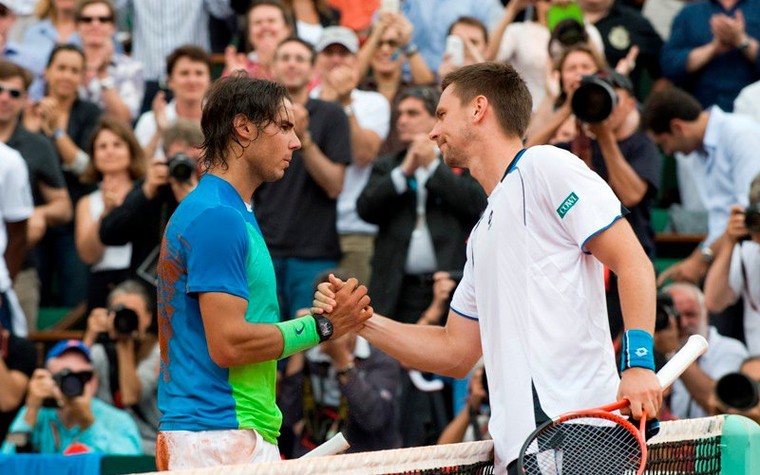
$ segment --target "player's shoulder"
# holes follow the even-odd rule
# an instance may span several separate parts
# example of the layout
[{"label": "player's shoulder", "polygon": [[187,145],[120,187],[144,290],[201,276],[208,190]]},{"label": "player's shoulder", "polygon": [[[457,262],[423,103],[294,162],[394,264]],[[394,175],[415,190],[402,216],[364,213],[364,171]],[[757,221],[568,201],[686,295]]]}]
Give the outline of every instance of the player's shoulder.
[{"label": "player's shoulder", "polygon": [[525,172],[530,171],[538,173],[556,173],[569,168],[574,168],[581,165],[586,166],[579,158],[570,152],[561,148],[551,145],[538,145],[527,148],[515,166]]}]

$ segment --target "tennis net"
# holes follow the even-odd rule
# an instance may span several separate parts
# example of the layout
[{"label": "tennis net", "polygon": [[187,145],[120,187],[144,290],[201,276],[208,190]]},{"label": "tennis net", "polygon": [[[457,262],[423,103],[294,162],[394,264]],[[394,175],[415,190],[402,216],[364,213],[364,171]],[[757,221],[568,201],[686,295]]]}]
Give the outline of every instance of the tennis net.
[{"label": "tennis net", "polygon": [[[717,416],[706,418],[662,423],[659,434],[648,441],[647,475],[760,475],[760,427],[755,422],[740,416]],[[309,475],[316,474],[351,475],[489,475],[494,473],[493,458],[493,445],[491,441],[475,442],[310,458],[254,465],[241,465],[173,472],[185,475],[240,475],[247,474],[286,475]]]}]

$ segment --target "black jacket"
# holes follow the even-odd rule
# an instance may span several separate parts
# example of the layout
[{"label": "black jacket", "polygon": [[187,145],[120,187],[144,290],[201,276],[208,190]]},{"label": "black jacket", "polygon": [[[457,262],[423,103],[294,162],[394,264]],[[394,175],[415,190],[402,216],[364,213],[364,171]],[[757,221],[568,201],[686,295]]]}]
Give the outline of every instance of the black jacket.
[{"label": "black jacket", "polygon": [[[400,294],[408,249],[417,218],[416,209],[417,193],[409,188],[403,194],[398,194],[391,178],[391,171],[402,163],[407,150],[405,150],[397,154],[379,158],[375,163],[367,184],[357,201],[357,210],[360,217],[366,221],[379,226],[372,263],[372,276],[369,284],[375,311],[385,315],[394,316]],[[454,170],[441,163],[427,181],[426,221],[432,238],[439,270],[447,271],[461,270],[465,262],[466,240],[472,228],[487,205],[487,198],[480,184],[465,170]]]}]

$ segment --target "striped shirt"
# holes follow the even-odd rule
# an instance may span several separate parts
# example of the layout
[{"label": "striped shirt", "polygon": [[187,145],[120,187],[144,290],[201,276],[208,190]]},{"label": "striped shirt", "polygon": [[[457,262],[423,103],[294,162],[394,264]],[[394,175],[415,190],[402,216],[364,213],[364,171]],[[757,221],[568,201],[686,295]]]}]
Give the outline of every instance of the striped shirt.
[{"label": "striped shirt", "polygon": [[166,76],[165,64],[167,56],[177,47],[188,44],[192,44],[208,50],[210,46],[209,30],[208,26],[209,15],[223,19],[235,14],[229,5],[231,0],[115,0],[114,3],[119,11],[120,16],[126,16],[130,11],[133,24],[133,57],[144,65],[144,80],[163,80]]}]

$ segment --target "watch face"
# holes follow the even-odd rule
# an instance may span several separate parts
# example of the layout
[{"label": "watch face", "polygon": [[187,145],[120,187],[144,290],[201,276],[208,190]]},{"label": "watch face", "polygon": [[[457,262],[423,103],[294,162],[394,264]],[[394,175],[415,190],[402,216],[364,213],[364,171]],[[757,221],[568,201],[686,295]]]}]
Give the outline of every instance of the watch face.
[{"label": "watch face", "polygon": [[327,339],[332,335],[333,331],[333,327],[331,322],[326,318],[321,318],[318,322],[318,332],[323,339]]}]

